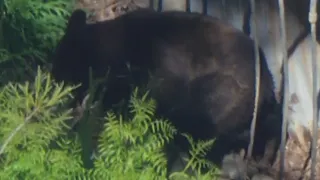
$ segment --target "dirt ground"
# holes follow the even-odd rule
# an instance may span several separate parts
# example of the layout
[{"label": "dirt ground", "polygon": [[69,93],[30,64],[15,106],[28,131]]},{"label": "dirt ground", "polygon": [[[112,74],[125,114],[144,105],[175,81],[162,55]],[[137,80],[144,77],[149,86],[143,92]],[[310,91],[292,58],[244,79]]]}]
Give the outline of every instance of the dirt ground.
[{"label": "dirt ground", "polygon": [[[311,163],[310,156],[310,141],[303,141],[306,143],[301,143],[299,144],[293,140],[289,139],[286,146],[285,159],[285,179],[288,180],[309,180],[310,178],[310,171],[311,173],[310,167]],[[318,131],[318,144],[316,171],[317,169],[316,175],[316,179],[320,179],[320,128]],[[279,164],[280,160],[278,155],[278,158],[273,166],[271,170],[271,172],[276,179],[280,178],[279,177]]]}]

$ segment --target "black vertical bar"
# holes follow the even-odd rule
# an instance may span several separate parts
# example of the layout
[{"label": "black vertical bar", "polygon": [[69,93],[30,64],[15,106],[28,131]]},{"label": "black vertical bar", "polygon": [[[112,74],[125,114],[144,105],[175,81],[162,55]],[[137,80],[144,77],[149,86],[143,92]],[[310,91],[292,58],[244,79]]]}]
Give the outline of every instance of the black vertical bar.
[{"label": "black vertical bar", "polygon": [[190,9],[191,5],[190,0],[186,0],[186,12],[191,12],[191,7]]},{"label": "black vertical bar", "polygon": [[208,12],[208,0],[202,0],[202,6],[203,4],[202,9],[203,14],[207,15],[208,14],[207,10]]},{"label": "black vertical bar", "polygon": [[157,8],[158,6],[157,11],[162,11],[163,7],[162,9],[163,3],[163,1],[162,0],[158,0],[158,4]]},{"label": "black vertical bar", "polygon": [[245,8],[245,12],[243,16],[243,24],[242,29],[245,34],[249,36],[250,36],[251,33],[250,28],[251,28],[250,25],[252,11],[251,10],[251,6],[249,2],[246,2]]},{"label": "black vertical bar", "polygon": [[154,1],[153,0],[149,0],[149,8],[155,9],[154,8]]}]

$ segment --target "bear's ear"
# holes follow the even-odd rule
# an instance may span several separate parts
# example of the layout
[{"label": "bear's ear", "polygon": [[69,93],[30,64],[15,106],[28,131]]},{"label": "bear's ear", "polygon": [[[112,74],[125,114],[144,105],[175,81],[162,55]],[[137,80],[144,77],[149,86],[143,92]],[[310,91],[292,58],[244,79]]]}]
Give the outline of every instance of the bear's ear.
[{"label": "bear's ear", "polygon": [[71,33],[78,32],[82,31],[86,24],[86,15],[85,11],[84,11],[80,9],[76,9],[71,15],[68,22],[66,31],[67,33],[69,32]]}]

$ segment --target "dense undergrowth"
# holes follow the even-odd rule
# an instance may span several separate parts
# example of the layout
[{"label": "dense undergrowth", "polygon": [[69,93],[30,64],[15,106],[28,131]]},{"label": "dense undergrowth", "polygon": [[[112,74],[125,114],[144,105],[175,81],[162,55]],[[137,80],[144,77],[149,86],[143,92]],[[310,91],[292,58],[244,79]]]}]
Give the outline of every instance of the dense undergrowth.
[{"label": "dense undergrowth", "polygon": [[[7,180],[68,179],[132,179],[166,179],[167,169],[167,161],[163,148],[178,132],[169,122],[154,115],[156,103],[148,94],[137,89],[133,92],[127,112],[128,116],[110,111],[103,114],[102,118],[97,118],[94,108],[85,108],[78,132],[72,131],[70,124],[73,114],[68,104],[73,99],[71,91],[79,86],[66,86],[62,83],[55,83],[49,73],[51,54],[65,27],[66,20],[72,10],[73,2],[65,0],[27,0],[5,0],[0,2],[0,113],[0,180]],[[203,142],[194,142],[190,136],[184,134],[191,144],[190,155],[185,161],[185,166],[181,171],[170,173],[170,179],[191,179],[212,180],[216,175],[217,171],[214,165],[204,160],[205,153],[213,144],[214,140]],[[90,138],[96,132],[91,126],[97,119],[104,124],[95,141]],[[200,169],[205,167],[211,170],[205,174],[200,173]],[[92,156],[92,146],[98,147]],[[191,168],[194,172],[192,177],[188,172]],[[87,106],[91,107],[90,97]],[[95,92],[93,87],[89,94]]]}]

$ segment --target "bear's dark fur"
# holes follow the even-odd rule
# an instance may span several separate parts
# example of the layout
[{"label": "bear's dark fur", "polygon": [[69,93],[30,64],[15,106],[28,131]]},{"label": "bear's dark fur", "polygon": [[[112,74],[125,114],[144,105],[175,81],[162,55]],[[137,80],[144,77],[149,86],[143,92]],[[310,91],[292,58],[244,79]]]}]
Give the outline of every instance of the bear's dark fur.
[{"label": "bear's dark fur", "polygon": [[[205,139],[218,137],[216,144],[212,151],[220,162],[223,154],[238,148],[246,148],[248,143],[248,134],[242,140],[239,135],[249,132],[254,107],[255,87],[255,62],[253,41],[243,33],[217,19],[196,13],[174,12],[157,12],[150,10],[137,10],[108,21],[92,24],[86,24],[86,14],[80,10],[76,10],[70,18],[67,28],[66,33],[59,44],[54,58],[52,73],[55,79],[59,81],[63,80],[70,83],[83,83],[82,89],[78,93],[82,94],[88,87],[88,67],[92,67],[95,77],[103,77],[110,67],[106,98],[108,104],[116,103],[122,98],[128,98],[130,94],[130,83],[138,85],[147,84],[158,104],[158,113],[162,116],[169,118],[180,131],[189,133],[196,139]],[[260,88],[255,148],[257,153],[271,139],[280,137],[281,118],[276,120],[269,118],[269,114],[273,114],[277,104],[273,92],[273,82],[264,57],[261,52],[261,69]],[[130,64],[130,72],[126,65]],[[149,71],[152,75],[149,80]]]}]

